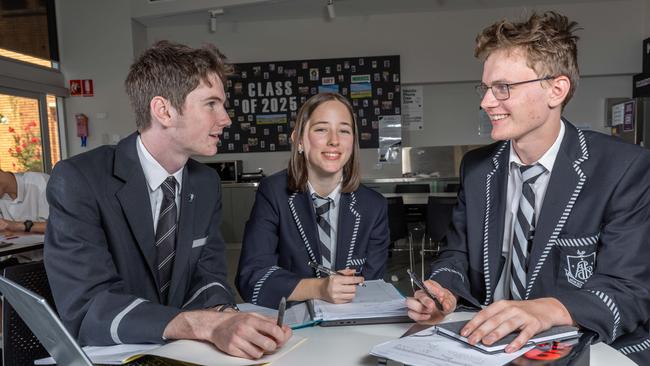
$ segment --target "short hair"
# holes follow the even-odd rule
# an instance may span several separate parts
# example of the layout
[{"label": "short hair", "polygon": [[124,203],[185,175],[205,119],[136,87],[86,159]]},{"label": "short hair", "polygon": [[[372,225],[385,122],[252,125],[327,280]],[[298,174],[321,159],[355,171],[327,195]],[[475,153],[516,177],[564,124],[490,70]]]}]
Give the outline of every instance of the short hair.
[{"label": "short hair", "polygon": [[199,86],[201,80],[210,87],[209,75],[213,73],[225,84],[227,77],[233,73],[232,65],[228,64],[224,55],[213,45],[205,45],[200,48],[193,48],[180,44],[167,41],[158,41],[151,47],[143,52],[131,66],[125,82],[125,87],[136,116],[136,125],[139,131],[145,131],[151,124],[150,102],[154,97],[159,96],[168,99],[173,107],[182,115],[184,102],[187,95]]},{"label": "short hair", "polygon": [[358,130],[352,106],[346,98],[337,93],[320,93],[313,96],[304,103],[298,112],[294,129],[294,136],[297,141],[292,141],[291,154],[288,166],[288,186],[291,191],[298,192],[308,192],[308,174],[306,158],[304,153],[300,153],[298,149],[298,142],[303,136],[304,132],[308,130],[308,123],[311,116],[315,109],[326,102],[335,101],[342,103],[350,114],[354,141],[351,155],[348,161],[343,168],[343,176],[341,192],[347,193],[355,191],[359,186],[361,178],[360,176],[359,157]]},{"label": "short hair", "polygon": [[548,11],[540,15],[534,12],[526,22],[511,22],[505,19],[497,22],[483,30],[476,38],[475,57],[485,60],[495,51],[500,50],[513,51],[522,50],[527,61],[527,65],[536,72],[539,77],[551,76],[556,77],[562,75],[570,79],[571,85],[568,93],[562,105],[563,108],[571,98],[577,87],[579,79],[579,72],[577,62],[577,42],[579,38],[574,32],[580,29],[577,22],[571,21],[565,16],[552,11]]}]

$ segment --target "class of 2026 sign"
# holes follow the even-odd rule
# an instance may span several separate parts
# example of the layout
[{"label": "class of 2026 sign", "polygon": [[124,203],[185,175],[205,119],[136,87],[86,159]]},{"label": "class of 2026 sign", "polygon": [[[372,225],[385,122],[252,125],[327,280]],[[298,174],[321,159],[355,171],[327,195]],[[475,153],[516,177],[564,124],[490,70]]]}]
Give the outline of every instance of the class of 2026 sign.
[{"label": "class of 2026 sign", "polygon": [[262,152],[290,150],[290,135],[295,123],[297,112],[307,99],[320,92],[337,92],[349,99],[352,103],[359,133],[360,148],[377,148],[379,144],[379,116],[400,115],[401,111],[400,84],[400,56],[377,56],[313,60],[245,63],[235,64],[235,74],[228,78],[226,87],[227,109],[233,124],[225,130],[219,143],[219,153]]}]

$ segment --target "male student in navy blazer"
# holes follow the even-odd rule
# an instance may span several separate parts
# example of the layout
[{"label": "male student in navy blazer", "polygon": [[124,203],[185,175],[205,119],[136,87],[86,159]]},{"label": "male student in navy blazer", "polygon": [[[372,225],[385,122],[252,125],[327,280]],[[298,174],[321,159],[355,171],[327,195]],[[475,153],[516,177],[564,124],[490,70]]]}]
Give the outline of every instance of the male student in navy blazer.
[{"label": "male student in navy blazer", "polygon": [[[360,184],[358,136],[351,105],[346,98],[336,93],[321,93],[310,98],[301,108],[297,115],[295,128],[292,134],[293,143],[289,168],[264,179],[259,186],[254,206],[246,226],[236,282],[242,298],[252,303],[273,308],[277,307],[282,296],[291,301],[319,299],[335,303],[350,302],[354,297],[358,283],[384,277],[389,241],[386,199],[379,193]],[[331,207],[328,211],[331,235],[335,239],[330,248],[324,248],[316,212],[318,208],[316,197],[331,198]],[[317,271],[308,265],[309,261],[321,264],[340,274],[332,276]]]},{"label": "male student in navy blazer", "polygon": [[282,345],[291,334],[291,329],[278,327],[273,319],[237,312],[232,291],[226,282],[226,265],[223,240],[219,231],[221,216],[221,195],[218,175],[211,169],[191,159],[191,155],[211,156],[216,153],[220,134],[231,122],[224,106],[225,98],[223,83],[231,68],[216,48],[208,46],[196,49],[162,40],[144,52],[131,67],[125,85],[136,113],[137,132],[120,141],[117,146],[104,146],[60,162],[55,167],[46,191],[51,211],[45,242],[45,264],[57,308],[63,322],[82,345],[109,345],[123,343],[160,343],[170,339],[196,339],[210,342],[226,353],[241,357],[258,358]]},{"label": "male student in navy blazer", "polygon": [[421,291],[407,301],[410,316],[417,321],[435,321],[461,305],[484,307],[461,331],[473,343],[482,342],[489,345],[513,331],[522,332],[506,349],[507,353],[517,350],[534,334],[557,325],[574,325],[595,332],[598,340],[608,343],[641,364],[650,364],[650,267],[646,255],[650,238],[650,152],[642,148],[603,134],[578,129],[560,115],[577,86],[578,76],[575,29],[577,24],[554,12],[532,15],[526,22],[514,23],[504,20],[485,29],[477,38],[476,55],[485,58],[482,82],[476,89],[482,97],[481,106],[493,123],[492,137],[500,142],[467,153],[462,162],[459,202],[454,212],[446,249],[433,264],[427,287],[442,300],[444,310],[440,313]]}]

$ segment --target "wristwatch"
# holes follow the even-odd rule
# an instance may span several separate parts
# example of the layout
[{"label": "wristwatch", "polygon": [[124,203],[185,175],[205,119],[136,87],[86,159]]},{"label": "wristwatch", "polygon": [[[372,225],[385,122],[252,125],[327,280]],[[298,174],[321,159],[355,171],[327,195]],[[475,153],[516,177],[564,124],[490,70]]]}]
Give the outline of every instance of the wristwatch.
[{"label": "wristwatch", "polygon": [[30,232],[34,224],[33,221],[29,220],[25,220],[24,223],[24,231],[26,232]]},{"label": "wristwatch", "polygon": [[222,312],[226,310],[227,309],[232,309],[238,312],[240,311],[236,304],[223,304],[218,306],[217,305],[216,309],[218,312]]}]

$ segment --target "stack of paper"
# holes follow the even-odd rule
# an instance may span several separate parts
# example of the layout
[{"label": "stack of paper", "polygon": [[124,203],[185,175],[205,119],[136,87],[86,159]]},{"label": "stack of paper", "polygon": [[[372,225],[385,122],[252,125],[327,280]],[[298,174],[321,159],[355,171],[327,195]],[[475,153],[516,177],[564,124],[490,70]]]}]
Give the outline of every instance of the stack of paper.
[{"label": "stack of paper", "polygon": [[[313,320],[306,302],[296,304],[287,309],[284,315],[284,324],[293,329],[296,329],[308,326],[315,325],[318,321]],[[278,314],[278,310],[264,307],[248,303],[243,303],[237,305],[241,312],[253,312],[272,318],[277,318]]]},{"label": "stack of paper", "polygon": [[392,284],[387,283],[382,280],[365,281],[365,287],[358,286],[355,297],[352,302],[344,304],[334,304],[319,300],[313,300],[315,318],[323,321],[366,318],[378,318],[402,316],[407,316],[407,310],[404,297],[398,292]]}]

